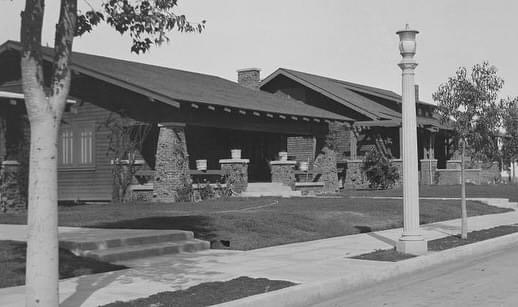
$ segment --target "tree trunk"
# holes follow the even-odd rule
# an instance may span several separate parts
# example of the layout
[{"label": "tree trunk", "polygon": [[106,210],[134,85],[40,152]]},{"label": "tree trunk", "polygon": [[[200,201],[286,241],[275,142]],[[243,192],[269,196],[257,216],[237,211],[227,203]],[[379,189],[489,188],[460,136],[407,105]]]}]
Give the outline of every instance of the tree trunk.
[{"label": "tree trunk", "polygon": [[31,120],[31,136],[29,182],[28,223],[27,256],[26,281],[26,306],[59,306],[58,291],[58,266],[57,189],[57,134],[59,123],[52,114],[38,114],[38,117]]},{"label": "tree trunk", "polygon": [[31,128],[29,178],[28,227],[26,271],[26,306],[43,306],[54,307],[59,305],[58,284],[59,275],[58,268],[58,242],[57,177],[57,135],[69,90],[71,77],[69,66],[77,15],[77,0],[60,0],[60,14],[55,34],[54,59],[50,84],[50,96],[45,90],[45,81],[41,51],[41,38],[44,10],[44,0],[26,0],[25,9],[22,13],[21,40],[22,45],[21,70],[25,102]]},{"label": "tree trunk", "polygon": [[468,225],[467,220],[466,197],[465,174],[465,141],[461,139],[462,145],[461,168],[461,172],[460,176],[461,182],[461,238],[463,239],[467,239]]}]

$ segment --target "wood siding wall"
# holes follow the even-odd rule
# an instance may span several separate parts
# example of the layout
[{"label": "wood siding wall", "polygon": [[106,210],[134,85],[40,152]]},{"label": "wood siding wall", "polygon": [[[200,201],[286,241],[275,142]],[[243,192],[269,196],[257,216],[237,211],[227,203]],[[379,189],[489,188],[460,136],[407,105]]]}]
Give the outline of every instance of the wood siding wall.
[{"label": "wood siding wall", "polygon": [[103,125],[110,112],[107,110],[85,101],[82,105],[77,107],[77,114],[70,112],[66,112],[63,117],[63,124],[70,123],[92,126],[95,130],[95,144],[94,148],[95,160],[95,164],[93,167],[72,169],[58,168],[58,196],[59,200],[111,200],[112,196],[112,176],[111,171],[110,158],[107,154],[109,143],[108,137],[111,132]]},{"label": "wood siding wall", "polygon": [[315,151],[316,141],[314,137],[302,136],[298,136],[294,137],[287,137],[287,147],[288,155],[292,157],[291,159],[298,161],[309,161],[311,164],[315,158]]}]

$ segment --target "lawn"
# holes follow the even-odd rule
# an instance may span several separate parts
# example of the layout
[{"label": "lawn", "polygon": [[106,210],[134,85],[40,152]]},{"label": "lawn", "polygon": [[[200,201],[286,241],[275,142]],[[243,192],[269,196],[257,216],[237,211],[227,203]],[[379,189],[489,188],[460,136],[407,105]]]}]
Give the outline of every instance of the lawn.
[{"label": "lawn", "polygon": [[[0,240],[0,288],[22,285],[25,283],[25,271],[26,249],[26,242]],[[87,274],[91,274],[123,269],[127,268],[124,266],[116,265],[88,258],[80,257],[73,254],[69,251],[64,249],[59,249],[59,279],[72,277]]]},{"label": "lawn", "polygon": [[[429,241],[428,242],[428,251],[432,251],[437,252],[461,246],[495,238],[506,235],[512,234],[518,232],[518,224],[512,225],[501,225],[496,227],[468,232],[468,239],[461,239],[460,236],[449,236]],[[416,256],[409,254],[404,254],[397,251],[394,247],[393,249],[378,250],[368,253],[352,257],[351,258],[356,259],[380,261],[389,261],[394,262],[416,257]]]},{"label": "lawn", "polygon": [[[507,198],[518,203],[518,184],[481,185],[466,184],[466,194],[468,198]],[[461,192],[461,185],[420,185],[419,190],[420,197],[433,197],[456,198],[460,198]],[[345,191],[343,194],[357,196],[402,196],[402,187],[396,189],[375,191],[367,190]]]},{"label": "lawn", "polygon": [[[342,197],[343,198],[293,198],[287,199],[275,198],[239,199],[208,201],[195,204],[189,203],[160,204],[152,203],[140,203],[121,205],[85,205],[59,208],[59,224],[63,226],[78,226],[108,228],[177,229],[193,231],[197,238],[209,241],[230,240],[230,249],[245,250],[277,245],[393,228],[402,226],[402,200],[367,199]],[[459,201],[421,200],[420,205],[420,220],[422,224],[457,218],[461,215]],[[468,214],[471,216],[506,212],[510,210],[485,205],[477,202],[468,202]],[[0,223],[26,223],[26,215],[0,215]]]}]

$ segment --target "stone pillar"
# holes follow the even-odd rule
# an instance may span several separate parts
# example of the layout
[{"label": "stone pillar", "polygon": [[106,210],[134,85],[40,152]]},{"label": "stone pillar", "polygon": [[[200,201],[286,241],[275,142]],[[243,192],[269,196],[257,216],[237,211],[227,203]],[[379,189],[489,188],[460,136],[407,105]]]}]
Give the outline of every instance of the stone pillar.
[{"label": "stone pillar", "polygon": [[344,183],[344,187],[353,187],[360,186],[364,184],[364,175],[362,169],[361,169],[363,161],[359,160],[355,159],[357,160],[347,160],[346,176],[345,177]]},{"label": "stone pillar", "polygon": [[435,159],[422,159],[421,161],[420,159],[421,167],[421,184],[429,185],[434,184],[435,184],[435,175],[437,168],[437,160]]},{"label": "stone pillar", "polygon": [[295,167],[297,163],[296,161],[270,161],[271,171],[271,181],[275,183],[281,183],[285,185],[289,186],[294,190],[296,180],[295,175]]},{"label": "stone pillar", "polygon": [[448,160],[447,163],[447,169],[461,169],[461,160]]},{"label": "stone pillar", "polygon": [[190,187],[191,183],[189,172],[189,163],[188,156],[185,133],[185,124],[179,123],[163,123],[159,125],[160,130],[159,134],[156,154],[155,175],[153,186],[154,190],[154,197],[157,201],[166,202],[174,202],[178,200],[181,193]]},{"label": "stone pillar", "polygon": [[225,182],[229,188],[231,188],[233,192],[239,194],[247,190],[248,182],[248,169],[249,159],[220,159],[219,162],[225,178]]},{"label": "stone pillar", "polygon": [[415,98],[414,73],[417,63],[414,59],[416,51],[416,43],[415,38],[418,31],[409,29],[408,24],[405,29],[397,32],[400,39],[400,52],[403,58],[399,65],[402,70],[402,123],[403,145],[403,220],[404,222],[403,233],[397,245],[397,251],[410,254],[423,254],[427,252],[427,244],[420,232],[419,225],[418,157],[417,144],[416,105]]},{"label": "stone pillar", "polygon": [[404,177],[403,170],[403,160],[401,159],[392,159],[391,162],[392,166],[393,166],[396,168],[399,175],[399,177],[395,184],[396,187],[400,186],[403,182],[403,175]]},{"label": "stone pillar", "polygon": [[11,160],[1,161],[0,168],[0,210],[4,212],[9,211],[21,211],[25,210],[26,206],[25,198],[20,188],[19,181],[20,163],[16,161]]},{"label": "stone pillar", "polygon": [[350,130],[350,159],[352,160],[356,160],[357,158],[357,141],[358,143],[357,137],[353,129],[354,129],[351,125]]},{"label": "stone pillar", "polygon": [[338,174],[336,157],[336,153],[332,150],[324,146],[321,153],[317,157],[314,162],[314,167],[313,169],[321,174],[319,181],[324,183],[324,192],[335,192],[339,189]]}]

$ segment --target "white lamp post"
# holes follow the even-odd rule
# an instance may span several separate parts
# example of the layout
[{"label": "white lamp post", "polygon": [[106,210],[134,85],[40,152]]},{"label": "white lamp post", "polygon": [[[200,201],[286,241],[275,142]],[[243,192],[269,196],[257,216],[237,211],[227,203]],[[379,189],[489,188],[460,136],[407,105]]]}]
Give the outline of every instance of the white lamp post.
[{"label": "white lamp post", "polygon": [[398,65],[402,70],[402,112],[403,176],[403,217],[404,226],[403,233],[396,246],[398,252],[419,255],[427,252],[427,243],[420,234],[419,225],[419,205],[418,172],[417,134],[414,77],[414,73],[417,63],[414,59],[416,51],[416,35],[419,31],[411,30],[407,24],[405,29],[397,32],[400,39],[399,49],[403,58]]}]

